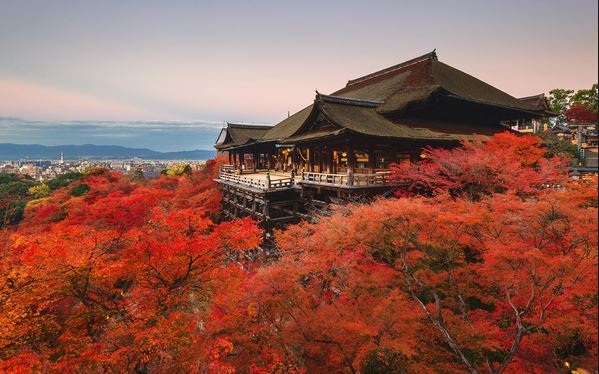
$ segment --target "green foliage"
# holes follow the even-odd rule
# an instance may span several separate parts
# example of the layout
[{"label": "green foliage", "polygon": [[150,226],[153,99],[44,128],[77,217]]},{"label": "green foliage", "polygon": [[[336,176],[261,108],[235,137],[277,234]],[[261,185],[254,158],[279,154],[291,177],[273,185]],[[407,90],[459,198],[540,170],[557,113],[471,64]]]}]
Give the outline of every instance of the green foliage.
[{"label": "green foliage", "polygon": [[13,225],[19,223],[23,219],[24,211],[26,205],[26,201],[22,200],[13,200],[8,202],[5,207],[0,206],[0,228],[6,225]]},{"label": "green foliage", "polygon": [[34,185],[34,182],[30,183],[26,183],[21,181],[16,181],[12,182],[6,183],[0,186],[0,195],[3,196],[22,197],[26,196],[29,188]]},{"label": "green foliage", "polygon": [[6,184],[11,182],[18,181],[24,178],[26,178],[26,176],[17,174],[0,174],[0,185]]},{"label": "green foliage", "polygon": [[90,186],[86,184],[82,183],[80,184],[79,184],[72,189],[71,188],[70,194],[73,196],[77,196],[75,197],[81,196],[85,194],[90,190]]},{"label": "green foliage", "polygon": [[142,168],[137,168],[130,173],[130,177],[132,180],[139,181],[144,180],[145,178],[141,169]]},{"label": "green foliage", "polygon": [[579,90],[574,94],[572,95],[571,100],[571,104],[579,103],[583,105],[592,111],[597,112],[598,100],[598,85],[594,84],[590,89],[583,89]]},{"label": "green foliage", "polygon": [[554,112],[558,114],[557,121],[559,124],[567,123],[565,112],[572,107],[572,105],[577,103],[581,104],[592,111],[596,113],[598,106],[598,88],[597,84],[595,84],[589,89],[581,89],[577,91],[557,88],[550,91],[548,99],[550,109]]},{"label": "green foliage", "polygon": [[0,174],[0,228],[6,225],[11,225],[20,222],[23,217],[24,208],[28,198],[28,190],[36,185],[36,182],[30,177],[26,175],[12,174]]},{"label": "green foliage", "polygon": [[362,370],[363,373],[368,374],[408,374],[408,368],[406,364],[407,360],[401,353],[395,352],[388,349],[377,349],[369,352],[366,357]]},{"label": "green foliage", "polygon": [[36,183],[30,176],[17,174],[0,174],[0,197],[16,196],[23,197],[27,196],[27,190],[31,187],[35,185]]},{"label": "green foliage", "polygon": [[70,173],[63,174],[54,179],[50,180],[47,184],[51,190],[55,190],[59,188],[64,187],[68,185],[74,181],[80,178],[81,178],[82,174],[78,172],[68,172]]},{"label": "green foliage", "polygon": [[545,132],[538,135],[541,137],[542,143],[546,150],[546,154],[545,157],[550,158],[557,156],[566,156],[570,158],[574,161],[577,161],[579,157],[577,146],[567,139],[561,138],[556,135],[549,132]]},{"label": "green foliage", "polygon": [[558,113],[562,113],[569,108],[571,103],[571,99],[574,93],[574,90],[558,89],[554,89],[549,92],[548,100],[550,108],[553,112]]}]

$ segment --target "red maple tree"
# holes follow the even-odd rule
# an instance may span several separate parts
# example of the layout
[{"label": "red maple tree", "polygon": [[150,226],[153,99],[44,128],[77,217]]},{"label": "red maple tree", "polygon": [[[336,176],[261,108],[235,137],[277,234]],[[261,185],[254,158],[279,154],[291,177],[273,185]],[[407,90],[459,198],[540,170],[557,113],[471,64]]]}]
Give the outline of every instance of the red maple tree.
[{"label": "red maple tree", "polygon": [[556,372],[567,362],[571,368],[597,369],[597,182],[571,182],[560,159],[546,160],[536,139],[503,134],[488,141],[473,141],[456,150],[428,150],[424,162],[406,169],[396,166],[396,176],[404,187],[401,197],[333,207],[331,214],[275,233],[280,255],[277,261],[261,262],[258,255],[262,231],[249,218],[219,223],[220,198],[213,182],[219,165],[212,163],[197,173],[140,180],[97,168],[47,197],[29,201],[21,225],[0,229],[0,372],[96,372],[100,371],[229,373],[374,372]]},{"label": "red maple tree", "polygon": [[565,115],[569,122],[581,123],[588,124],[592,124],[597,122],[598,116],[597,109],[596,107],[594,111],[581,103],[574,103],[571,107],[564,112]]}]

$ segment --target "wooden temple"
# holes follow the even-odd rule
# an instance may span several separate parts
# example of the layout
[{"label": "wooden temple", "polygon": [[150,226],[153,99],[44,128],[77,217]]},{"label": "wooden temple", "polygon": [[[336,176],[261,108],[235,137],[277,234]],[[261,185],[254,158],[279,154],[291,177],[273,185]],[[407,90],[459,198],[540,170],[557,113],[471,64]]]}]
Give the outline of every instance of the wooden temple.
[{"label": "wooden temple", "polygon": [[228,155],[229,165],[224,166],[217,181],[223,194],[224,213],[233,218],[247,213],[266,223],[291,221],[302,217],[307,213],[305,207],[317,202],[325,203],[331,199],[389,192],[393,187],[389,176],[390,164],[419,160],[423,147],[456,147],[461,140],[481,136],[489,136],[507,129],[501,123],[547,116],[538,105],[516,98],[459,70],[440,62],[433,52],[347,82],[346,86],[328,96],[317,91],[313,103],[272,127],[232,124],[223,129],[215,146],[218,151]]}]

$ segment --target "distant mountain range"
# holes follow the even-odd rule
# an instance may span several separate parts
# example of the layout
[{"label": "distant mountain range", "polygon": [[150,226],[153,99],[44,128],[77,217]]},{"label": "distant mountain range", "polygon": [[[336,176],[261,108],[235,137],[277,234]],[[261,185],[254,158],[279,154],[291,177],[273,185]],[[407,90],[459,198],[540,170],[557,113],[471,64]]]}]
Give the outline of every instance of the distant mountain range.
[{"label": "distant mountain range", "polygon": [[58,160],[62,151],[65,160],[80,159],[119,159],[140,158],[144,159],[203,160],[211,159],[215,157],[215,151],[211,150],[199,150],[172,152],[161,152],[140,148],[130,148],[121,146],[105,145],[94,145],[90,144],[78,145],[45,146],[36,144],[32,145],[27,145],[7,143],[0,143],[0,160],[39,159],[54,160]]}]

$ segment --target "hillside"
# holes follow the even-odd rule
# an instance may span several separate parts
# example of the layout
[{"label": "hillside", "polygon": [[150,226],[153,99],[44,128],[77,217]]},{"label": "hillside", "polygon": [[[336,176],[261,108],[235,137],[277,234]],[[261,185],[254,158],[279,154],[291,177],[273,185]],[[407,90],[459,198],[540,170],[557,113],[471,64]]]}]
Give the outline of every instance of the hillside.
[{"label": "hillside", "polygon": [[[325,214],[275,232],[271,249],[261,241],[269,237],[248,217],[225,222],[221,214],[221,196],[214,180],[221,168],[211,159],[198,171],[144,179],[97,167],[32,190],[29,179],[11,175],[0,178],[6,192],[0,195],[0,211],[5,223],[0,236],[0,373],[282,373],[559,373],[567,362],[573,373],[597,372],[597,299],[597,179],[571,181],[563,159],[547,158],[538,138],[502,134],[487,142],[465,143],[461,150],[427,150],[426,159],[414,165],[397,165],[394,177],[402,182],[395,197],[331,207]],[[24,208],[17,220],[12,212],[16,203]]]},{"label": "hillside", "polygon": [[184,159],[205,160],[214,158],[215,152],[211,150],[197,150],[173,152],[160,152],[148,149],[140,148],[130,148],[121,146],[107,145],[94,145],[90,144],[78,145],[70,145],[48,146],[36,144],[27,145],[23,144],[0,143],[0,160],[33,159],[59,159],[61,152],[64,154],[65,159],[125,159],[137,157],[144,159]]}]

